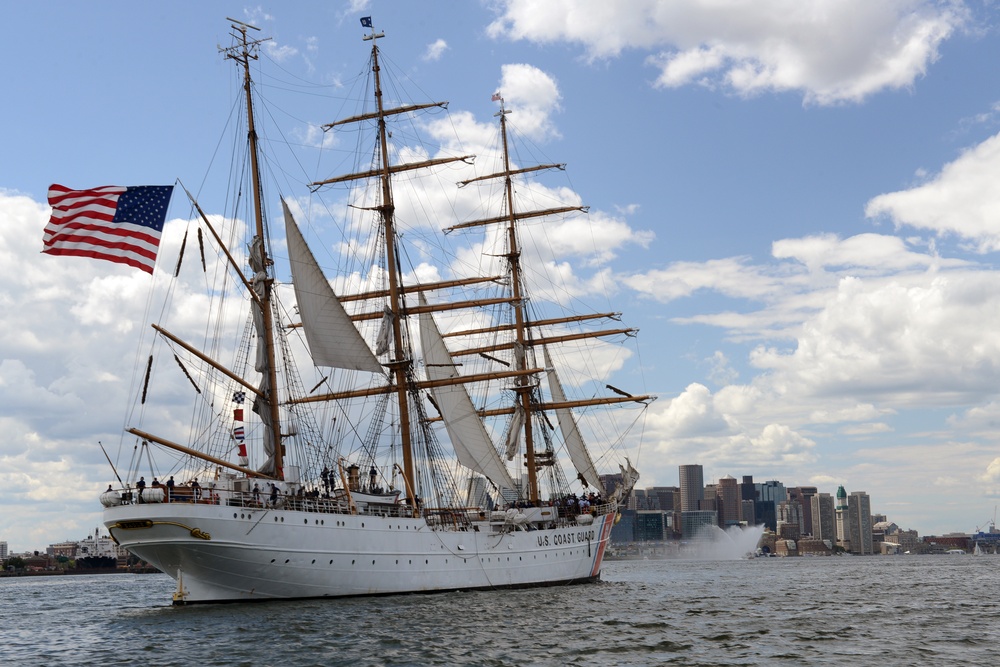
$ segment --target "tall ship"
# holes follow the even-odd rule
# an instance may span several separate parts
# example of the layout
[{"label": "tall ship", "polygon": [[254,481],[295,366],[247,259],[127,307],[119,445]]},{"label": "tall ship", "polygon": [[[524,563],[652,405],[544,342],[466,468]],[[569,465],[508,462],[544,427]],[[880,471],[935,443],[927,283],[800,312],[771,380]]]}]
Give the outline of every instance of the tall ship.
[{"label": "tall ship", "polygon": [[[604,379],[630,354],[622,351],[636,331],[620,325],[618,312],[570,312],[560,305],[572,297],[527,263],[524,226],[587,212],[575,200],[542,206],[538,177],[564,164],[519,164],[505,103],[499,93],[494,166],[483,168],[462,151],[422,151],[409,142],[416,115],[443,112],[448,103],[389,103],[398,91],[388,80],[378,32],[362,18],[371,57],[362,77],[368,106],[323,128],[356,157],[349,174],[306,181],[299,195],[270,194],[263,175],[276,168],[258,129],[258,93],[251,74],[261,52],[255,26],[230,19],[233,43],[220,51],[238,66],[244,124],[230,198],[235,202],[232,218],[209,217],[190,193],[198,243],[184,241],[173,277],[159,270],[156,280],[177,280],[186,246],[208,285],[204,297],[177,297],[160,311],[137,366],[135,400],[115,473],[121,482],[101,495],[104,524],[120,546],[177,580],[174,604],[527,587],[597,581],[613,524],[639,476],[626,454],[635,448],[651,396],[615,388]],[[342,241],[315,254],[308,243],[307,211],[341,220]],[[449,200],[453,219],[418,223],[420,194]],[[436,265],[428,261],[428,245],[460,238],[468,243]],[[282,209],[273,216],[285,229],[271,231],[268,204]],[[333,195],[334,205],[318,203],[322,194]]]}]

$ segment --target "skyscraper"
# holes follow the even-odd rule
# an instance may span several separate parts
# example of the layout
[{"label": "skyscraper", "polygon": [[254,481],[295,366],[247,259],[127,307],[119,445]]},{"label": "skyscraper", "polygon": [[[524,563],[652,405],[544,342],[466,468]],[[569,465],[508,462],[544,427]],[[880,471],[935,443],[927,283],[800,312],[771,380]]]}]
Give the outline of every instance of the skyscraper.
[{"label": "skyscraper", "polygon": [[836,527],[836,542],[846,549],[849,549],[850,535],[850,517],[848,513],[847,494],[842,484],[838,489],[836,495],[835,515]]},{"label": "skyscraper", "polygon": [[757,499],[756,515],[758,523],[762,523],[773,532],[777,530],[777,504],[788,499],[784,485],[780,481],[772,480],[767,482],[755,484]]},{"label": "skyscraper", "polygon": [[829,540],[832,546],[837,539],[834,500],[830,493],[819,493],[812,498],[812,528],[814,537],[824,540]]},{"label": "skyscraper", "polygon": [[812,503],[818,491],[817,487],[811,486],[800,486],[788,488],[788,499],[791,501],[798,501],[802,509],[802,519],[801,530],[803,535],[815,535],[812,520]]},{"label": "skyscraper", "polygon": [[762,523],[756,513],[756,503],[757,499],[756,490],[752,475],[743,475],[742,481],[739,485],[741,502],[741,517],[747,524],[753,526]]},{"label": "skyscraper", "polygon": [[740,493],[739,487],[737,481],[733,476],[728,475],[720,479],[718,484],[719,504],[719,522],[720,526],[724,527],[732,525],[738,525],[741,520]]},{"label": "skyscraper", "polygon": [[679,475],[681,494],[681,512],[695,511],[699,511],[699,501],[704,498],[704,486],[703,467],[699,464],[679,465]]},{"label": "skyscraper", "polygon": [[851,553],[862,555],[868,555],[873,554],[873,541],[870,496],[864,491],[851,492],[848,498],[848,513],[850,517],[850,533]]}]

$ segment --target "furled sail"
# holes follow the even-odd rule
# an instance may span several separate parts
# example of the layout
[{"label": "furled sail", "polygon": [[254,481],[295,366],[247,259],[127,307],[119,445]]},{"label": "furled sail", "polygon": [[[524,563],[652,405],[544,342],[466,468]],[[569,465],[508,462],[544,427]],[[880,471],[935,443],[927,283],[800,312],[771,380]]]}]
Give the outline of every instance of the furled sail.
[{"label": "furled sail", "polygon": [[[585,484],[599,488],[599,476],[581,435],[570,409],[566,408],[559,408],[555,410],[560,429],[571,460],[581,479]],[[555,403],[566,403],[566,396],[548,352],[547,347],[543,347],[545,365],[550,392]]]},{"label": "furled sail", "polygon": [[263,241],[259,235],[252,240],[249,255],[249,264],[254,273],[251,285],[259,298],[251,302],[251,308],[258,341],[255,363],[255,368],[262,376],[259,394],[254,401],[252,410],[260,417],[263,427],[263,442],[265,461],[258,471],[270,475],[276,473],[276,465],[274,439],[274,426],[271,414],[271,406],[266,397],[273,396],[270,384],[269,361],[265,343],[265,321],[263,312],[259,304],[266,289],[267,278],[264,260],[264,250]]},{"label": "furled sail", "polygon": [[308,247],[287,205],[282,201],[285,220],[289,259],[298,308],[309,349],[315,364],[350,370],[358,370],[381,373],[383,368],[352,322],[317,263],[312,252]]},{"label": "furled sail", "polygon": [[[499,488],[516,489],[512,479],[474,407],[465,386],[461,384],[434,387],[430,391],[440,411],[459,463],[476,472],[483,474]],[[419,318],[421,342],[428,380],[440,380],[459,377],[458,373],[437,326],[430,313],[420,313]],[[421,306],[426,303],[421,294]]]},{"label": "furled sail", "polygon": [[640,477],[639,473],[632,465],[627,457],[625,458],[626,466],[621,466],[619,463],[620,475],[623,481],[617,485],[611,497],[616,502],[621,502],[632,490]]}]

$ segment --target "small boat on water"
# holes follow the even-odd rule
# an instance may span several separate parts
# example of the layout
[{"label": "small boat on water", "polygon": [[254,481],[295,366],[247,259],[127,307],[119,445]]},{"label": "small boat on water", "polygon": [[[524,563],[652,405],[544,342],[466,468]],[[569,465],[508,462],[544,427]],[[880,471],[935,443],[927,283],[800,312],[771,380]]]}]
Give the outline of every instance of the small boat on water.
[{"label": "small boat on water", "polygon": [[[323,130],[345,133],[357,147],[354,171],[308,183],[315,196],[336,187],[346,235],[339,249],[345,262],[331,279],[325,274],[294,214],[303,207],[288,195],[279,198],[284,231],[272,230],[262,166],[274,169],[255,128],[257,99],[250,71],[261,43],[251,25],[232,20],[233,45],[222,52],[240,68],[243,90],[246,176],[232,189],[249,213],[212,221],[191,196],[206,279],[217,279],[201,301],[169,304],[159,313],[179,324],[156,323],[153,350],[138,368],[144,368],[128,433],[136,442],[122,485],[102,493],[104,524],[118,544],[177,580],[176,604],[538,586],[596,581],[618,511],[640,476],[628,459],[630,428],[640,425],[653,396],[606,387],[608,349],[632,338],[634,329],[594,324],[619,321],[616,312],[561,313],[559,285],[531,284],[522,241],[525,223],[587,212],[574,200],[542,207],[524,202],[537,177],[564,164],[516,164],[507,109],[499,93],[497,167],[461,179],[463,191],[483,190],[482,204],[445,223],[446,233],[481,234],[472,252],[430,269],[412,217],[423,212],[413,194],[447,174],[446,164],[469,170],[473,157],[458,152],[426,154],[407,143],[413,114],[446,109],[446,102],[388,105],[386,71],[372,19],[361,19],[370,45],[367,107]],[[584,371],[596,371],[595,390],[573,398],[568,389],[585,386]],[[194,331],[190,319],[205,316],[197,345],[176,332]],[[156,378],[173,372],[172,393],[163,397]],[[155,425],[173,425],[170,434],[142,424],[144,418]],[[593,414],[598,426],[583,426],[583,413]]]}]

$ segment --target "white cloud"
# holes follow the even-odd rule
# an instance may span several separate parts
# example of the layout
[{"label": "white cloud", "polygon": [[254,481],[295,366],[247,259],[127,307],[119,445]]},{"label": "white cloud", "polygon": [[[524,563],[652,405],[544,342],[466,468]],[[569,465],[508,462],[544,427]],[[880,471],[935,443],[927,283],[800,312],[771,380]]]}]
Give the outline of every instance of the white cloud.
[{"label": "white cloud", "polygon": [[660,70],[655,85],[669,87],[693,83],[725,87],[742,95],[768,91],[802,91],[807,102],[822,104],[856,102],[882,90],[909,87],[939,56],[939,47],[967,18],[960,4],[910,0],[876,3],[859,0],[765,0],[753,3],[706,0],[682,3],[665,3],[654,0],[634,0],[623,5],[595,0],[502,0],[500,17],[487,29],[492,37],[548,43],[563,41],[582,45],[590,59],[615,57],[629,49],[651,52],[646,62]]},{"label": "white cloud", "polygon": [[448,48],[447,42],[442,39],[437,39],[436,41],[428,45],[423,57],[424,61],[434,61],[439,60]]},{"label": "white cloud", "polygon": [[559,132],[550,117],[559,110],[560,93],[555,78],[538,68],[527,64],[503,64],[499,89],[508,107],[515,110],[510,120],[523,135],[533,139],[540,140],[559,136]]},{"label": "white cloud", "polygon": [[866,206],[866,215],[873,218],[888,218],[899,228],[905,226],[932,231],[940,236],[953,235],[968,241],[981,253],[1000,250],[1000,197],[995,186],[995,174],[1000,167],[1000,135],[996,135],[969,149],[924,183],[909,189],[880,195],[872,199]]},{"label": "white cloud", "polygon": [[683,438],[698,435],[725,433],[729,431],[729,425],[726,420],[716,409],[710,392],[707,387],[699,384],[691,384],[678,396],[657,406],[659,409],[651,419],[651,426],[661,439]]}]

